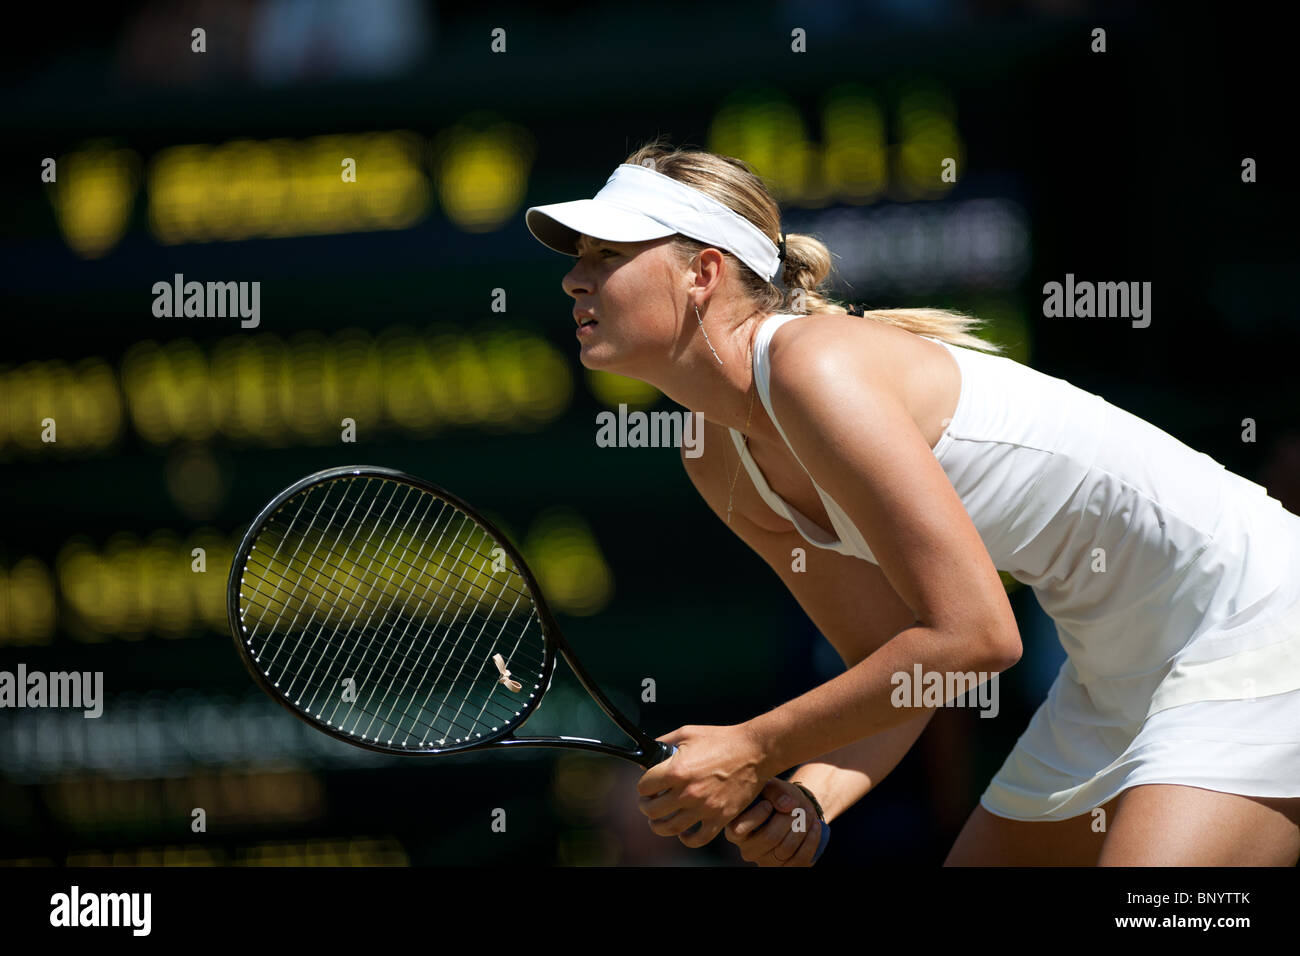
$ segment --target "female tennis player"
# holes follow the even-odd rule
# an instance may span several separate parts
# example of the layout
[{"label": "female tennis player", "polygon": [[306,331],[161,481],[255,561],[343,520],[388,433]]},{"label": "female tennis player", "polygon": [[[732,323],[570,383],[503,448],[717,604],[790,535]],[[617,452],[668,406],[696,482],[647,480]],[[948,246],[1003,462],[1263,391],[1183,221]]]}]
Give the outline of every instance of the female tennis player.
[{"label": "female tennis player", "polygon": [[767,866],[811,863],[822,828],[871,791],[918,739],[939,702],[896,704],[899,674],[992,676],[1018,661],[1021,640],[998,570],[1033,588],[1068,656],[1049,693],[978,803],[947,857],[949,865],[1294,865],[1300,857],[1300,520],[1258,486],[1100,397],[1012,361],[971,333],[979,319],[929,308],[850,313],[819,291],[831,265],[827,248],[811,236],[782,234],[778,205],[748,164],[704,151],[674,150],[657,140],[631,154],[594,198],[529,208],[526,223],[541,243],[578,259],[562,286],[572,298],[582,365],[644,380],[706,419],[703,456],[683,460],[689,477],[713,511],[772,567],[846,664],[846,672],[775,709],[736,726],[685,726],[661,738],[680,749],[639,781],[640,807],[654,832],[698,848],[724,831],[746,859]]}]

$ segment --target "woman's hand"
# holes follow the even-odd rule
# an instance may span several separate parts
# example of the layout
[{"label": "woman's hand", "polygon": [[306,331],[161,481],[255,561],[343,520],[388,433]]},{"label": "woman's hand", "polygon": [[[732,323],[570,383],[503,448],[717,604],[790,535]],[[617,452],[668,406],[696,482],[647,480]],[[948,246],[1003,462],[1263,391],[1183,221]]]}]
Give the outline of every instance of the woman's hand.
[{"label": "woman's hand", "polygon": [[[811,866],[818,849],[823,827],[815,808],[805,793],[793,784],[774,777],[762,789],[758,803],[733,820],[725,829],[726,838],[739,847],[743,860],[762,866]],[[794,829],[797,808],[803,810],[803,833]]]},{"label": "woman's hand", "polygon": [[638,783],[639,809],[649,817],[651,831],[662,836],[677,836],[684,845],[694,848],[706,845],[732,820],[750,805],[772,773],[766,768],[766,755],[758,737],[743,725],[731,726],[686,726],[656,739],[679,748],[673,756],[648,770]]}]

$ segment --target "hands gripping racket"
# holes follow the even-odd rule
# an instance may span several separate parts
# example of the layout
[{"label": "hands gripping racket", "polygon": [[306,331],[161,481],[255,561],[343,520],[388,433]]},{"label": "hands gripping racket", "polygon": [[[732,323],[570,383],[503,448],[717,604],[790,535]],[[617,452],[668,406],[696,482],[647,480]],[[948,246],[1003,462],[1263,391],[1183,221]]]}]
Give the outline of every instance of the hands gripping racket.
[{"label": "hands gripping racket", "polygon": [[[527,565],[505,536],[467,503],[434,485],[390,469],[352,466],[327,469],[299,480],[276,496],[253,521],[234,558],[228,584],[228,616],[240,656],[260,687],[294,715],[335,738],[374,751],[410,755],[439,755],[495,747],[534,746],[571,748],[616,756],[648,768],[671,756],[675,748],[652,739],[614,707],[585,672],[557,626]],[[516,736],[551,684],[558,650],[600,709],[635,743],[631,748],[581,737]],[[830,830],[823,826],[819,857]]]}]

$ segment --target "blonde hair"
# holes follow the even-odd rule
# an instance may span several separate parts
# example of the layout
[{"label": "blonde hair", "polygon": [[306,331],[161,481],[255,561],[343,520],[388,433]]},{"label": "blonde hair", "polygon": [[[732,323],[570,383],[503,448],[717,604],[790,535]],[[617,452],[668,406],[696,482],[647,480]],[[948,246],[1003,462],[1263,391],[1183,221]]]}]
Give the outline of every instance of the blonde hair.
[{"label": "blonde hair", "polygon": [[[745,161],[705,151],[671,147],[664,137],[657,137],[634,151],[624,162],[644,165],[711,196],[756,226],[777,245],[781,237],[780,208],[761,178]],[[848,314],[848,307],[824,293],[824,286],[832,265],[830,250],[812,235],[786,234],[782,279],[787,291],[762,278],[725,250],[720,250],[733,261],[745,294],[761,311],[799,314],[826,313]],[[863,316],[920,335],[931,336],[955,345],[996,353],[1002,347],[974,336],[971,331],[983,325],[985,320],[958,312],[932,308],[864,310]],[[673,238],[672,249],[684,266],[704,248],[718,248],[679,234]]]}]

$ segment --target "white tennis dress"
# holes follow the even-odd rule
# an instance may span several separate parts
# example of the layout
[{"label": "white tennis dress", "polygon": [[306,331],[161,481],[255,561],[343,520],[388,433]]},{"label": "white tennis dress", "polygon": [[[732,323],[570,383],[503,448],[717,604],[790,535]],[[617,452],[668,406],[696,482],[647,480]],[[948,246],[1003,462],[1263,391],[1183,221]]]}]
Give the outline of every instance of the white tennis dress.
[{"label": "white tennis dress", "polygon": [[[934,450],[997,568],[1032,588],[1055,627],[1067,657],[1046,698],[980,800],[986,810],[1018,820],[1060,820],[1088,812],[1135,784],[1168,783],[1262,797],[1300,797],[1300,517],[1287,511],[1262,488],[1103,398],[1002,356],[942,343],[960,365],[962,388],[953,420]],[[766,502],[813,545],[877,563],[865,540],[838,504],[814,482],[838,537],[831,537],[774,493],[733,428],[731,434],[751,479]],[[798,316],[777,314],[759,326],[752,359],[759,394],[771,417],[769,343],[777,328]]]}]

